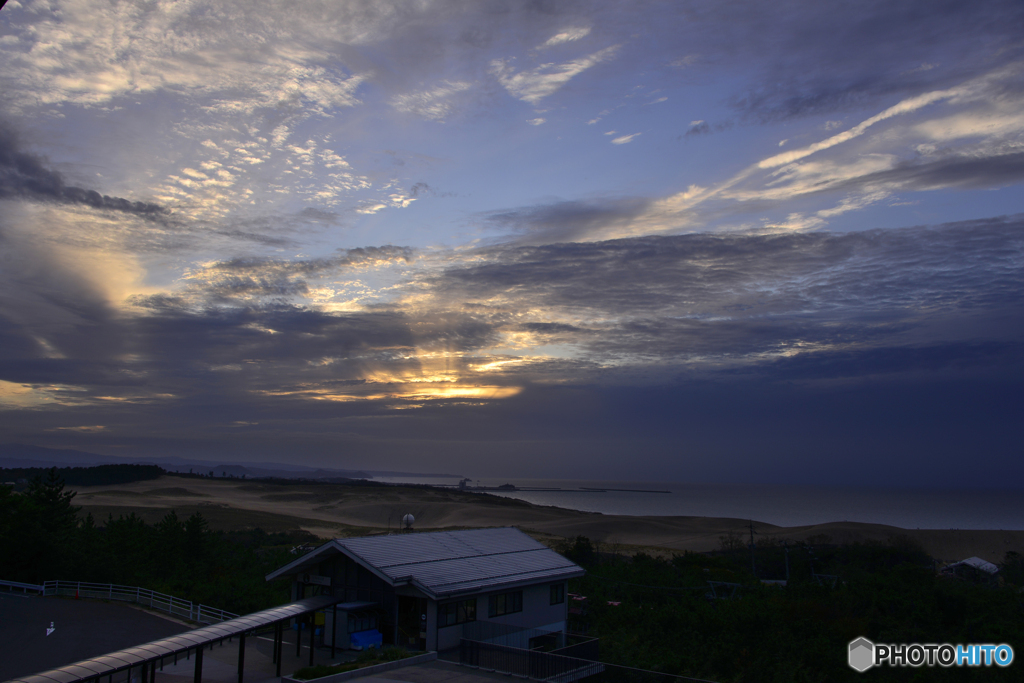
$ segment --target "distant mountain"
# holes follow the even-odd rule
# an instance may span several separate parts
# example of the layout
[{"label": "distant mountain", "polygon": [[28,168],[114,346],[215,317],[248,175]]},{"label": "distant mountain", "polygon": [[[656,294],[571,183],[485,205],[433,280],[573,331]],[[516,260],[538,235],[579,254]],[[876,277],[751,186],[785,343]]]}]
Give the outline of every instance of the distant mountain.
[{"label": "distant mountain", "polygon": [[55,449],[23,444],[0,444],[0,467],[10,468],[31,467],[45,467],[92,466],[102,464],[122,464],[136,461],[102,455],[70,449]]},{"label": "distant mountain", "polygon": [[192,472],[206,474],[213,470],[215,476],[227,476],[253,478],[318,479],[371,479],[375,476],[394,477],[448,477],[459,479],[460,475],[380,471],[332,469],[274,462],[252,462],[218,463],[214,461],[196,460],[174,456],[159,458],[125,457],[109,456],[70,449],[57,449],[21,444],[0,444],[0,468],[57,467],[84,467],[105,464],[140,464],[157,465],[170,472]]},{"label": "distant mountain", "polygon": [[305,468],[299,469],[293,466],[281,465],[274,463],[261,463],[256,466],[252,464],[223,463],[214,465],[209,462],[197,461],[181,461],[170,463],[153,461],[171,472],[192,472],[206,474],[213,471],[214,476],[228,476],[252,478],[318,479],[371,479],[372,475],[362,470],[329,470],[317,468]]}]

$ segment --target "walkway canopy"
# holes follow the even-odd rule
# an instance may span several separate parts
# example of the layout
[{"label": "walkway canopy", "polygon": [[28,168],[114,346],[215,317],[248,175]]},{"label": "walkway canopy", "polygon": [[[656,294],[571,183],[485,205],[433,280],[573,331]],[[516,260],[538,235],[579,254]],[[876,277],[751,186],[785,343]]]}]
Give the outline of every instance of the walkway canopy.
[{"label": "walkway canopy", "polygon": [[202,653],[204,648],[234,637],[239,637],[239,682],[241,683],[244,657],[244,636],[262,628],[275,626],[275,659],[280,669],[280,654],[282,625],[285,621],[330,607],[357,609],[373,604],[364,602],[339,605],[343,599],[330,596],[316,596],[211,625],[145,644],[92,658],[47,671],[13,680],[8,683],[75,683],[81,681],[94,681],[98,683],[106,676],[112,682],[116,673],[126,672],[126,678],[131,681],[133,668],[141,674],[141,683],[152,683],[157,662],[162,664],[164,660],[191,653],[196,655],[196,683],[201,683]]}]

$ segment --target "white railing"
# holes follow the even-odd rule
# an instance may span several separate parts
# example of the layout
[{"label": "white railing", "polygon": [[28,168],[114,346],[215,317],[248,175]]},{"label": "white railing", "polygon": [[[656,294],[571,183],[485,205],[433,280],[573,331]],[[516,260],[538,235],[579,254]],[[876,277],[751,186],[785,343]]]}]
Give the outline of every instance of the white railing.
[{"label": "white railing", "polygon": [[228,612],[143,588],[116,585],[69,581],[46,581],[43,586],[43,595],[50,596],[56,595],[100,599],[129,601],[195,622],[210,624],[236,618],[240,616]]},{"label": "white railing", "polygon": [[23,593],[33,592],[40,594],[44,592],[44,586],[18,582],[0,580],[0,588],[5,588],[11,592],[17,590]]}]

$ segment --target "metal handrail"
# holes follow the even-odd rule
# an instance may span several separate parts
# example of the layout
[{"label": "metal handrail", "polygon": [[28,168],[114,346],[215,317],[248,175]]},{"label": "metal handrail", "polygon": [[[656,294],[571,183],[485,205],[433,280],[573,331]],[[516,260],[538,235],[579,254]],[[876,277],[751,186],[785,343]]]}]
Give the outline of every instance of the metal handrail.
[{"label": "metal handrail", "polygon": [[685,681],[694,681],[698,683],[716,683],[708,680],[606,663],[595,660],[469,640],[464,638],[460,640],[458,663],[464,666],[525,678],[538,679],[555,683],[573,683],[604,672],[603,680],[622,681],[628,683],[681,683]]},{"label": "metal handrail", "polygon": [[48,596],[58,595],[128,601],[196,622],[210,624],[237,618],[239,615],[140,587],[58,580],[44,582],[42,594]]},{"label": "metal handrail", "polygon": [[44,589],[42,585],[0,580],[0,587],[5,587],[11,590],[16,589],[20,589],[22,593],[27,593],[30,591],[38,593],[43,593]]}]

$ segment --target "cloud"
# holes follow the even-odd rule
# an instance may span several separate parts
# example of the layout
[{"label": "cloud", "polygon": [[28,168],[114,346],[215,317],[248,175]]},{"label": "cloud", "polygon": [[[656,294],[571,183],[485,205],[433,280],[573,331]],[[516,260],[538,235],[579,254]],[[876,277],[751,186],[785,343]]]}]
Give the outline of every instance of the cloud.
[{"label": "cloud", "polygon": [[[297,298],[310,299],[316,296],[316,286],[310,281],[319,281],[329,277],[337,278],[348,272],[386,267],[397,264],[408,264],[414,259],[414,253],[410,248],[388,246],[342,250],[334,257],[310,259],[239,258],[207,264],[189,271],[183,279],[189,284],[188,296],[192,301],[223,302],[231,300],[257,301],[268,299],[280,302]],[[138,298],[137,304],[149,305],[146,298]]]},{"label": "cloud", "polygon": [[0,124],[0,199],[16,197],[40,201],[52,201],[145,216],[152,216],[169,213],[166,208],[156,204],[103,195],[96,191],[66,184],[61,174],[49,168],[41,157],[22,151],[19,147],[16,135],[9,127]]},{"label": "cloud", "polygon": [[590,27],[575,27],[566,29],[556,34],[543,43],[540,48],[546,48],[570,42],[581,40],[591,33]]},{"label": "cloud", "polygon": [[23,107],[70,102],[86,106],[103,104],[123,96],[165,90],[206,98],[206,106],[223,111],[252,111],[256,108],[300,101],[313,107],[328,108],[356,105],[355,91],[366,76],[330,67],[328,33],[334,31],[337,38],[353,40],[366,21],[336,22],[356,8],[335,8],[331,22],[312,22],[314,12],[283,10],[268,2],[247,8],[240,5],[221,5],[216,12],[207,6],[168,6],[140,12],[133,2],[124,2],[98,9],[85,2],[68,0],[57,3],[58,12],[38,13],[28,9],[31,30],[23,33],[21,42],[4,50],[20,87],[9,94]]},{"label": "cloud", "polygon": [[487,224],[523,237],[525,241],[558,242],[591,239],[618,229],[641,216],[650,205],[650,200],[639,198],[621,198],[586,202],[578,201],[565,201],[538,206],[491,212],[482,217]]},{"label": "cloud", "polygon": [[[993,323],[1022,302],[1024,285],[1019,254],[1024,222],[1019,218],[961,223],[927,229],[778,235],[689,235],[484,250],[467,264],[449,268],[431,284],[448,295],[496,309],[530,309],[550,316],[533,322],[556,322],[587,330],[576,342],[587,350],[584,357],[686,359],[707,363],[715,358],[756,363],[783,354],[877,345],[881,339],[898,346],[912,344],[924,332],[922,315],[933,321],[963,319],[978,315]],[[946,334],[971,334],[970,327]],[[1012,323],[1002,334],[1014,335]]]},{"label": "cloud", "polygon": [[[652,473],[717,476],[715,467],[801,477],[829,454],[873,453],[886,467],[911,442],[921,463],[986,450],[1010,462],[1019,449],[1014,417],[1022,376],[1022,217],[888,231],[812,232],[833,225],[864,227],[892,222],[866,209],[882,210],[896,191],[995,189],[1022,182],[1022,5],[1012,0],[981,3],[867,0],[851,12],[804,0],[781,7],[757,2],[613,3],[316,2],[287,5],[261,0],[161,4],[51,0],[47,4],[7,3],[0,45],[4,115],[42,144],[29,148],[0,137],[0,400],[19,409],[3,430],[33,440],[82,439],[105,448],[320,457],[465,464],[471,473],[493,461],[611,472],[626,452],[644,452]],[[685,137],[705,136],[691,158],[667,177],[655,163],[634,174],[600,159],[623,156],[592,135],[537,142],[542,119],[602,124],[617,145],[682,124]],[[1012,210],[1013,192],[958,201],[956,215]],[[518,158],[559,177],[556,185],[515,183]],[[468,217],[471,242],[430,248],[385,245],[457,241]],[[509,208],[488,211],[479,201],[496,187]],[[748,126],[738,146],[718,132],[734,122]],[[459,191],[459,206],[436,202],[438,184]],[[939,205],[921,194],[918,208],[925,217]]]},{"label": "cloud", "polygon": [[903,189],[926,190],[946,188],[984,189],[1018,183],[1024,180],[1024,151],[1008,154],[996,155],[979,158],[972,156],[955,156],[922,163],[901,163],[890,169],[864,175],[856,180],[857,185],[880,185]]},{"label": "cloud", "polygon": [[711,133],[711,129],[708,123],[702,120],[701,120],[691,122],[690,128],[685,132],[685,137],[690,137],[702,135],[707,135]]},{"label": "cloud", "polygon": [[789,380],[832,379],[897,374],[930,375],[942,372],[973,371],[986,367],[990,372],[999,367],[1012,367],[1020,364],[1020,359],[1024,357],[1024,343],[1017,341],[984,341],[905,346],[887,346],[865,349],[811,352],[774,360],[739,372],[752,372]]},{"label": "cloud", "polygon": [[[806,5],[798,15],[774,12],[749,4],[744,9],[747,21],[731,30],[733,40],[739,41],[738,58],[751,54],[768,55],[759,61],[763,66],[746,88],[746,92],[733,98],[731,104],[747,118],[764,122],[828,114],[838,111],[876,107],[878,103],[927,91],[942,90],[976,73],[1020,60],[1023,43],[1014,28],[1024,17],[1024,12],[1018,3],[996,0],[987,3],[983,17],[956,2],[936,4],[919,0],[901,3],[868,2],[855,16]],[[724,12],[712,14],[714,22],[725,21]],[[769,44],[781,35],[781,44]],[[908,34],[906,26],[916,27]],[[919,68],[925,63],[933,68]]]},{"label": "cloud", "polygon": [[673,60],[668,65],[676,69],[684,69],[698,63],[700,59],[699,55],[690,54],[684,57]]},{"label": "cloud", "polygon": [[630,142],[642,133],[635,133],[631,134],[617,137],[612,140],[612,144],[619,145],[626,144]]},{"label": "cloud", "polygon": [[907,114],[943,100],[948,100],[966,93],[964,88],[924,93],[903,101],[865,120],[844,132],[834,135],[827,139],[799,149],[781,153],[758,162],[758,168],[767,169],[792,163],[815,153],[849,141],[863,134],[872,126],[893,117]]},{"label": "cloud", "polygon": [[[0,269],[0,400],[20,415],[11,433],[61,435],[153,451],[170,447],[268,455],[289,444],[329,455],[341,442],[364,457],[369,453],[416,462],[411,449],[444,449],[447,464],[496,452],[524,438],[545,454],[570,445],[575,463],[616,456],[626,444],[643,444],[652,468],[677,461],[680,442],[705,454],[733,448],[812,462],[821,443],[850,422],[875,425],[851,449],[938,434],[931,456],[980,437],[992,453],[1008,453],[1012,390],[1023,376],[1024,218],[1016,217],[887,231],[758,235],[697,234],[422,253],[392,246],[340,251],[329,258],[233,258],[198,267],[179,291],[136,297],[133,305],[116,310],[45,253],[12,261],[9,248]],[[337,285],[389,267],[402,270],[390,301],[335,312],[309,298],[322,281]],[[559,206],[562,217],[586,221],[586,206]],[[36,310],[43,301],[60,308],[62,324]],[[917,411],[945,416],[929,432]],[[248,436],[224,427],[239,421],[254,423]],[[807,445],[784,437],[795,430],[810,436]],[[104,424],[94,433],[62,428]],[[748,462],[733,452],[730,464]]]},{"label": "cloud", "polygon": [[301,216],[315,220],[328,221],[333,221],[338,218],[338,214],[330,211],[326,211],[312,207],[305,207],[300,213]]},{"label": "cloud", "polygon": [[560,64],[547,63],[527,71],[516,72],[508,60],[494,60],[491,64],[491,71],[497,78],[500,83],[512,96],[534,105],[556,92],[577,75],[605,61],[612,59],[619,49],[619,45],[614,45],[603,49],[586,56]]},{"label": "cloud", "polygon": [[[552,363],[534,348],[560,344],[566,380],[590,375],[596,363],[637,371],[653,363],[713,374],[724,371],[805,380],[922,372],[934,367],[998,368],[992,357],[1016,358],[1024,285],[1021,262],[1024,220],[1017,218],[888,231],[770,235],[689,235],[527,247],[500,247],[449,255],[401,287],[404,293],[384,307],[337,313],[318,309],[302,299],[323,278],[343,279],[360,270],[408,264],[410,251],[396,247],[344,251],[331,259],[280,260],[238,259],[211,264],[193,273],[181,295],[140,297],[121,314],[90,314],[97,324],[44,334],[60,358],[33,341],[42,331],[32,321],[6,325],[8,362],[0,367],[0,379],[17,383],[64,383],[109,393],[116,384],[135,395],[143,385],[178,395],[198,390],[195,377],[226,383],[230,391],[324,389],[335,381],[414,377],[421,371],[457,379],[471,376],[470,366],[487,368],[491,380],[552,376],[537,363]],[[132,339],[133,353],[128,359],[112,339]],[[495,350],[514,345],[519,363]]]},{"label": "cloud", "polygon": [[392,106],[401,111],[414,114],[431,120],[442,121],[453,111],[452,99],[454,95],[467,91],[472,87],[472,83],[461,81],[446,81],[430,90],[413,93],[400,94],[393,97],[391,101]]}]

